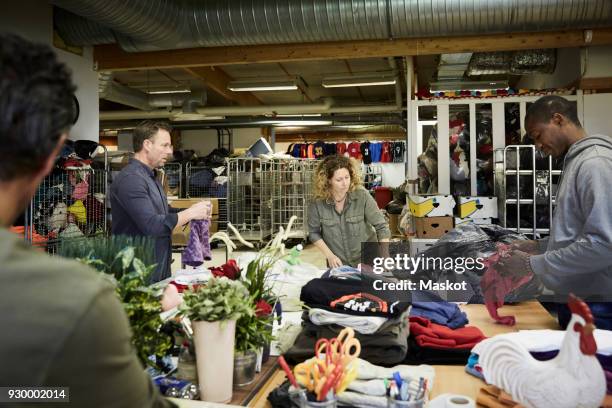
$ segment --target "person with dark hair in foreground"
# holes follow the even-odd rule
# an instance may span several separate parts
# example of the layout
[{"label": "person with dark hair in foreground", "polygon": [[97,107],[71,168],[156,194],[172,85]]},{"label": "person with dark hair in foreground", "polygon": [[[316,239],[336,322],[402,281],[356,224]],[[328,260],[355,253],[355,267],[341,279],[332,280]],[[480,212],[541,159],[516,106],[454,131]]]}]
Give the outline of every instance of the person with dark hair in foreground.
[{"label": "person with dark hair in foreground", "polygon": [[0,386],[41,387],[69,387],[70,407],[169,407],[174,405],[160,395],[143,368],[132,346],[128,320],[113,287],[101,274],[78,262],[50,256],[32,248],[7,229],[29,203],[42,179],[49,173],[69,131],[74,116],[72,98],[75,90],[69,71],[61,64],[48,46],[33,44],[14,35],[0,34],[0,170],[0,302],[2,334],[0,340]]},{"label": "person with dark hair in foreground", "polygon": [[129,163],[116,177],[112,184],[110,194],[112,221],[112,233],[117,235],[146,236],[154,238],[157,267],[151,277],[151,283],[160,281],[171,276],[171,234],[176,225],[182,226],[193,220],[210,219],[212,208],[210,201],[201,201],[180,212],[168,206],[167,198],[161,184],[155,175],[154,170],[163,166],[172,152],[170,126],[164,122],[144,121],[135,128],[133,134],[134,157]]},{"label": "person with dark hair in foreground", "polygon": [[[515,249],[510,257],[500,262],[499,272],[508,275],[522,275],[533,272],[546,288],[554,292],[557,300],[567,299],[567,295],[571,292],[587,300],[595,319],[596,327],[604,329],[612,329],[612,280],[612,171],[612,140],[609,136],[599,135],[587,136],[577,117],[575,106],[564,98],[557,96],[545,96],[529,107],[525,121],[526,130],[539,150],[556,158],[563,158],[563,172],[557,189],[556,206],[550,228],[550,236],[544,239],[529,241],[518,241],[513,245]],[[559,323],[565,328],[572,315],[566,305],[559,303],[558,308]]]}]

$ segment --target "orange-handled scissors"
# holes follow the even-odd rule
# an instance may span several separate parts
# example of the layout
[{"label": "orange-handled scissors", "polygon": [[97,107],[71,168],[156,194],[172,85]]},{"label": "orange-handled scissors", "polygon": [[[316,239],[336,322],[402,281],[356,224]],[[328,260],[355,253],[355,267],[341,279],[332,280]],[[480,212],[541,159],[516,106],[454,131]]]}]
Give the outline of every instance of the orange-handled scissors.
[{"label": "orange-handled scissors", "polygon": [[293,372],[296,380],[309,391],[314,392],[317,385],[327,374],[330,369],[324,362],[316,359],[312,359],[296,365]]},{"label": "orange-handled scissors", "polygon": [[341,352],[341,345],[336,338],[330,339],[322,338],[317,340],[315,344],[315,357],[319,360],[324,361],[328,365],[332,363],[336,359],[337,359]]},{"label": "orange-handled scissors", "polygon": [[339,334],[336,340],[341,344],[340,357],[340,361],[342,365],[346,367],[354,360],[360,355],[361,349],[361,345],[358,339],[354,338],[354,330],[351,328],[344,328]]}]

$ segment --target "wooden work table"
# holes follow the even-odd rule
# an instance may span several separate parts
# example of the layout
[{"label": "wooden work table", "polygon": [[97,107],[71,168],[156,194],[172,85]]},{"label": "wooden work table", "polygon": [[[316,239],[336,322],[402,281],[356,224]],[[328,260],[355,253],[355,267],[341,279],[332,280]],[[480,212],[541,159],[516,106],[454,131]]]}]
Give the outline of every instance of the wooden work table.
[{"label": "wooden work table", "polygon": [[[532,301],[504,307],[500,310],[500,315],[515,315],[517,324],[511,327],[494,323],[484,305],[462,305],[461,308],[468,314],[469,325],[479,327],[485,335],[489,337],[499,334],[526,329],[559,329],[557,322],[537,301]],[[479,389],[484,385],[483,381],[465,372],[463,366],[435,365],[435,379],[434,386],[430,394],[430,400],[443,393],[453,393],[466,395],[475,399]],[[272,406],[267,402],[267,395],[286,380],[283,370],[278,370],[263,386],[249,403],[249,407],[268,407]]]}]

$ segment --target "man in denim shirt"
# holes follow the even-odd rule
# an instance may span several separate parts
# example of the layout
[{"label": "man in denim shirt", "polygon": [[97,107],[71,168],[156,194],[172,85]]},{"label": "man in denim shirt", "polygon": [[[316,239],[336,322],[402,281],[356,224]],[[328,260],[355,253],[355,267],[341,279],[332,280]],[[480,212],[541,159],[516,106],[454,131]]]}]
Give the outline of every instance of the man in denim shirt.
[{"label": "man in denim shirt", "polygon": [[144,121],[135,128],[133,133],[134,157],[113,181],[110,194],[112,218],[112,231],[113,235],[146,236],[154,238],[157,267],[151,278],[152,283],[171,277],[171,234],[176,225],[182,226],[192,220],[209,219],[211,212],[211,202],[202,201],[180,212],[169,207],[162,185],[156,178],[154,169],[162,167],[172,153],[170,133],[171,129],[168,124],[161,122]]}]

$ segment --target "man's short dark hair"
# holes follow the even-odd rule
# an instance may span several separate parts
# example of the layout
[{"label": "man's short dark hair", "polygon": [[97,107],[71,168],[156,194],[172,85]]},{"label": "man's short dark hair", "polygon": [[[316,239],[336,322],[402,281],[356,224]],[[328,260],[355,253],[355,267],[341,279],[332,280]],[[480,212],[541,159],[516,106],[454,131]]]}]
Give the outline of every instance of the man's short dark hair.
[{"label": "man's short dark hair", "polygon": [[144,141],[153,138],[157,132],[161,129],[166,131],[169,133],[173,130],[169,123],[161,121],[156,121],[146,120],[137,125],[133,132],[133,144],[134,152],[138,152],[142,150]]},{"label": "man's short dark hair", "polygon": [[575,103],[573,103],[562,97],[554,95],[549,95],[539,99],[528,108],[524,122],[535,121],[534,123],[548,123],[552,118],[555,113],[561,114],[577,126],[581,128],[581,125],[577,115],[577,108]]},{"label": "man's short dark hair", "polygon": [[75,116],[73,98],[76,89],[72,81],[70,72],[65,65],[59,62],[50,47],[46,45],[32,43],[12,34],[0,33],[0,181],[10,181],[19,176],[31,174],[39,170],[46,160],[52,153],[62,135],[69,130]]}]

